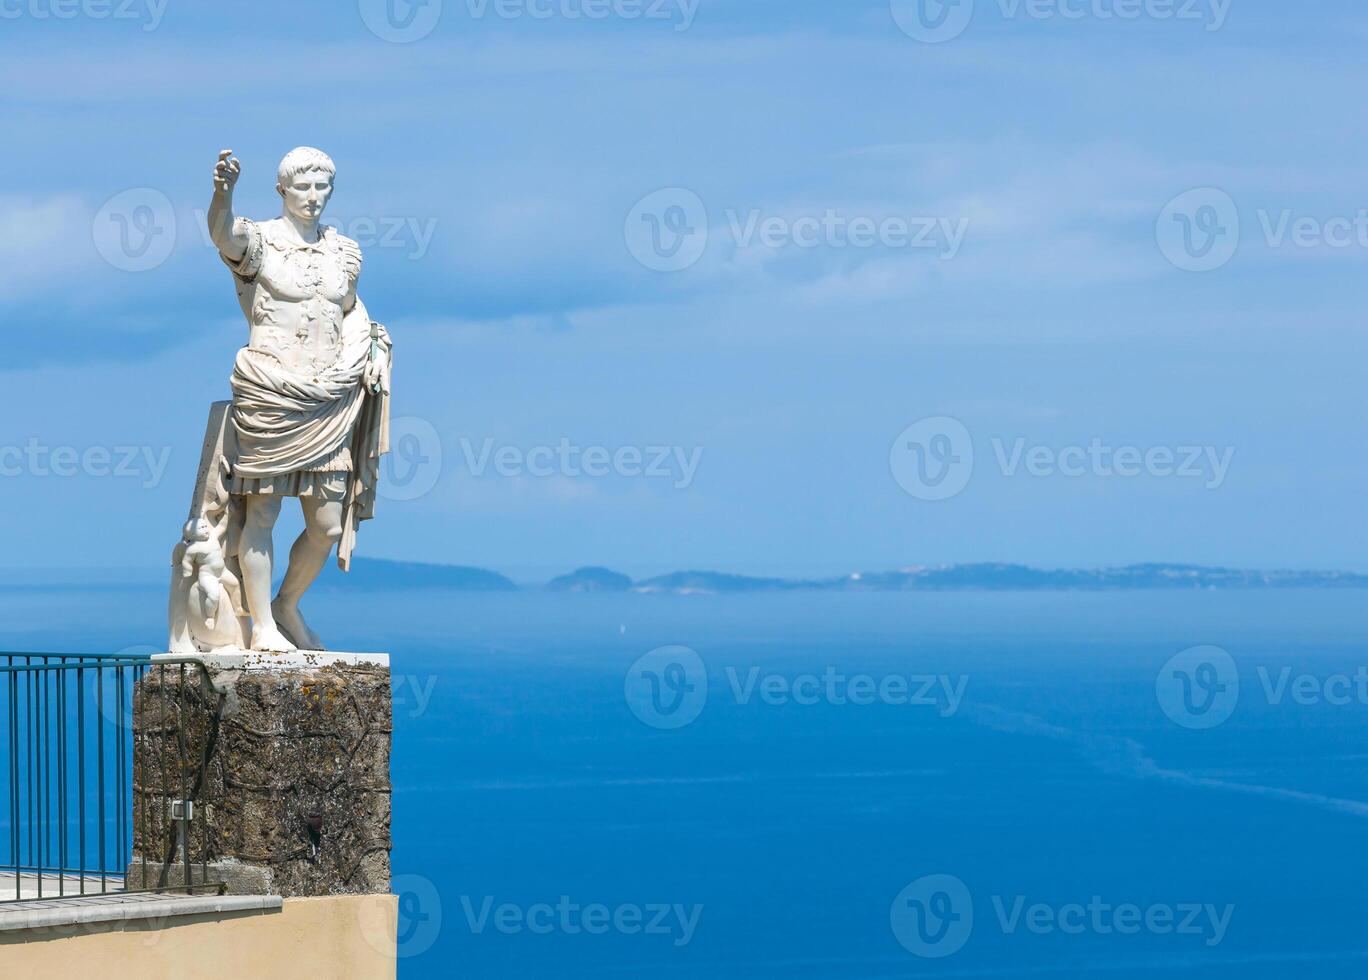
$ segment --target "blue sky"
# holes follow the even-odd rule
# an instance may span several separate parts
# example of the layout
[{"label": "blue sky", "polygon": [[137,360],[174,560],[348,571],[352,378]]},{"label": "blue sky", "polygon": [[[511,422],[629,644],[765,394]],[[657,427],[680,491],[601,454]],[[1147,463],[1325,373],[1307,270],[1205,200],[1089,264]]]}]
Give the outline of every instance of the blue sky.
[{"label": "blue sky", "polygon": [[[238,210],[262,218],[278,213],[273,170],[291,146],[318,144],[338,162],[338,188],[328,218],[367,245],[362,297],[396,337],[396,406],[403,452],[379,520],[363,529],[359,554],[488,566],[531,575],[597,562],[641,573],[685,566],[797,574],[959,560],[1088,565],[1160,560],[1264,566],[1364,568],[1363,317],[1368,250],[1362,114],[1368,17],[1359,4],[1127,0],[978,0],[961,35],[933,44],[908,35],[912,1],[602,0],[450,0],[416,9],[358,2],[160,6],[73,0],[74,19],[51,16],[51,0],[0,0],[0,99],[8,138],[0,162],[0,300],[8,341],[0,370],[0,504],[7,516],[2,568],[89,565],[156,570],[170,552],[189,497],[207,401],[225,397],[233,353],[246,339],[228,276],[201,233],[216,151],[232,146],[243,163]],[[949,446],[965,481],[947,500],[904,487],[918,451],[940,466]],[[652,228],[686,243],[675,272],[640,254]],[[949,440],[910,447],[908,428],[928,417],[962,425]],[[402,44],[379,37],[410,12],[427,36]],[[1132,477],[1105,461],[1128,449],[1149,461]],[[574,448],[613,459],[602,476]],[[83,459],[75,468],[50,465],[64,447]]]}]

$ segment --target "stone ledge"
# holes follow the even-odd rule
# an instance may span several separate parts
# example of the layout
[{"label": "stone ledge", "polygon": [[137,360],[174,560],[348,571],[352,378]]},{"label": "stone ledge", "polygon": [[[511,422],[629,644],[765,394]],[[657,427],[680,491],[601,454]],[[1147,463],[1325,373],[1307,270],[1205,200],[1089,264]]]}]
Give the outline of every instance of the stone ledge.
[{"label": "stone ledge", "polygon": [[299,651],[283,654],[276,654],[238,650],[221,650],[216,652],[184,655],[176,654],[153,654],[152,662],[174,661],[187,656],[201,660],[212,670],[269,671],[305,670],[333,666],[371,666],[389,669],[390,657],[385,653],[365,653],[322,651]]},{"label": "stone ledge", "polygon": [[0,932],[59,928],[76,925],[147,920],[165,920],[194,915],[216,915],[240,912],[278,912],[284,902],[280,896],[204,896],[112,893],[104,896],[90,896],[15,903],[7,907],[0,905]]}]

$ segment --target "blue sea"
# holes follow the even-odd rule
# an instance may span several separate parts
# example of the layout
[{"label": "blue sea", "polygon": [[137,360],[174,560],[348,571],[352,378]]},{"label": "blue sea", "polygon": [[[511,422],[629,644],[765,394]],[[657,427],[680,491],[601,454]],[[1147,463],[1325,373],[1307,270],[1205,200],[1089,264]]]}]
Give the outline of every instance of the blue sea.
[{"label": "blue sea", "polygon": [[[1368,692],[1359,672],[1368,662],[1368,604],[1360,591],[795,594],[716,596],[333,592],[312,596],[307,612],[335,647],[392,653],[395,689],[393,866],[400,907],[400,977],[1136,977],[1208,978],[1363,977],[1368,964]],[[162,596],[153,590],[0,592],[0,638],[7,649],[108,651],[163,643]],[[1176,693],[1172,685],[1190,647],[1226,650],[1230,664]]]}]

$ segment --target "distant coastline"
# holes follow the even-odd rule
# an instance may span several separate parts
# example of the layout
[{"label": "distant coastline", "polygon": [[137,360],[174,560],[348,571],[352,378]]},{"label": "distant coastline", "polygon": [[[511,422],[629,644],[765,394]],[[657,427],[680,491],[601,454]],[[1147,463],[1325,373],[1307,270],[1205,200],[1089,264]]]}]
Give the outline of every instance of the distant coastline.
[{"label": "distant coastline", "polygon": [[522,586],[494,571],[469,567],[357,559],[351,575],[329,574],[325,585],[341,589],[395,590],[424,588],[469,591],[545,591],[572,593],[711,594],[745,594],[765,592],[1048,591],[1186,590],[1315,588],[1320,589],[1368,588],[1368,575],[1339,571],[1247,570],[1204,566],[1150,563],[1099,569],[1041,569],[1017,564],[991,563],[912,566],[890,571],[858,572],[836,577],[803,579],[746,576],[712,571],[680,571],[639,580],[603,567],[584,567],[540,585]]},{"label": "distant coastline", "polygon": [[[349,574],[342,573],[330,561],[317,586],[328,591],[377,592],[427,590],[471,592],[534,592],[703,595],[797,592],[848,592],[1051,591],[1338,589],[1368,588],[1368,574],[1338,571],[1278,570],[1249,570],[1210,566],[1154,563],[1095,569],[1043,569],[1019,564],[991,563],[924,565],[819,578],[760,577],[705,570],[687,570],[635,580],[625,574],[604,567],[584,567],[542,583],[519,583],[497,571],[477,567],[357,558]],[[89,577],[76,569],[0,579],[0,592],[145,590],[165,587],[164,574]]]}]

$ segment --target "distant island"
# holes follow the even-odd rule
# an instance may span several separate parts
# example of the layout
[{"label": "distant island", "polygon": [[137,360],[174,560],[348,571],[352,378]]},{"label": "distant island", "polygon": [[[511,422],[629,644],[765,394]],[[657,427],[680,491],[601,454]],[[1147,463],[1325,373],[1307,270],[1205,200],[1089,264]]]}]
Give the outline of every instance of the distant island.
[{"label": "distant island", "polygon": [[[884,592],[897,591],[1068,591],[1262,589],[1307,588],[1368,588],[1368,575],[1344,572],[1276,570],[1262,571],[1175,564],[1140,564],[1100,569],[1039,569],[1017,564],[980,563],[916,566],[890,571],[862,572],[831,578],[803,579],[756,577],[709,571],[681,571],[636,581],[623,574],[603,567],[586,567],[555,578],[540,588],[551,591],[573,593],[730,594],[791,591]],[[392,590],[518,591],[525,589],[497,572],[479,568],[358,558],[350,575],[328,572],[321,585],[331,589]]]},{"label": "distant island", "polygon": [[580,568],[572,573],[555,578],[546,585],[547,589],[553,591],[578,592],[627,592],[634,586],[629,576],[605,568],[595,567]]}]

